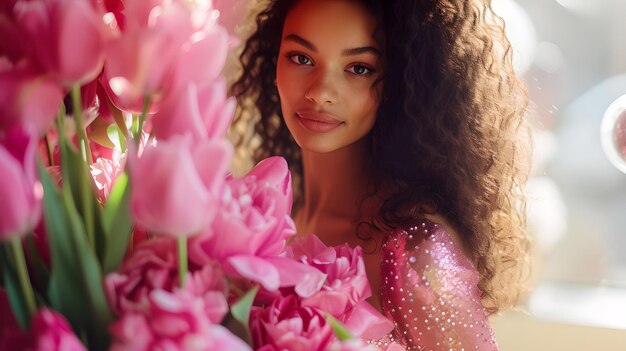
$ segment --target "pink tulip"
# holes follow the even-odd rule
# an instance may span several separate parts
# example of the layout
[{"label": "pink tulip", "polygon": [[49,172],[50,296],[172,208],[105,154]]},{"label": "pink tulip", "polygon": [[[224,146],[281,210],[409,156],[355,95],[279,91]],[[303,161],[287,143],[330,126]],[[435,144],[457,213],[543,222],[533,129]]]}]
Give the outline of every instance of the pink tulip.
[{"label": "pink tulip", "polygon": [[150,0],[152,1],[130,1],[126,3],[126,25],[121,35],[117,39],[110,43],[107,49],[107,58],[102,82],[112,101],[119,109],[135,113],[141,112],[144,97],[160,94],[171,78],[172,68],[176,61],[183,45],[190,37],[193,32],[190,19],[190,12],[185,4],[178,1]]},{"label": "pink tulip", "polygon": [[0,350],[32,350],[34,347],[34,340],[28,331],[22,330],[14,316],[10,303],[8,294],[5,288],[0,288]]},{"label": "pink tulip", "polygon": [[[228,33],[220,26],[214,25],[203,28],[194,34],[193,40],[185,44],[182,48],[173,72],[171,85],[168,89],[173,92],[185,87],[190,83],[194,83],[198,85],[205,85],[219,78],[219,74],[222,70],[226,61],[228,52]],[[200,13],[204,15],[210,12]]]},{"label": "pink tulip", "polygon": [[227,99],[225,83],[220,79],[202,85],[188,84],[185,89],[180,89],[177,94],[168,95],[163,101],[158,112],[152,119],[152,123],[154,135],[160,140],[166,140],[175,135],[188,133],[192,135],[194,140],[198,141],[210,138],[224,138],[235,109],[235,102],[233,98]]},{"label": "pink tulip", "polygon": [[87,350],[74,333],[65,319],[59,314],[51,310],[45,309],[40,309],[31,322],[31,328],[36,341],[36,351],[80,351]]},{"label": "pink tulip", "polygon": [[8,132],[4,139],[0,144],[0,198],[4,200],[0,202],[0,241],[8,240],[25,235],[33,229],[38,222],[41,215],[41,203],[43,196],[43,189],[37,178],[35,170],[35,161],[36,145],[33,139],[17,128]]},{"label": "pink tulip", "polygon": [[99,83],[99,78],[94,79],[94,80],[87,82],[80,87],[81,101],[81,105],[84,110],[88,110],[96,107],[96,96]]},{"label": "pink tulip", "polygon": [[126,24],[121,36],[110,45],[104,75],[102,81],[114,104],[120,109],[135,113],[140,113],[145,96],[150,96],[154,105],[150,111],[157,112],[159,100],[168,94],[179,94],[177,90],[184,89],[190,83],[200,85],[209,83],[217,77],[226,60],[228,48],[228,36],[224,29],[217,25],[211,15],[211,9],[196,3],[191,4],[181,0],[168,1],[162,0],[126,2]]},{"label": "pink tulip", "polygon": [[218,19],[219,23],[227,29],[229,33],[234,33],[237,26],[245,19],[246,15],[249,5],[252,1],[246,0],[214,0],[213,5],[219,12],[219,17]]},{"label": "pink tulip", "polygon": [[106,11],[114,14],[118,27],[122,30],[124,30],[125,26],[124,3],[120,0],[104,0],[104,4]]},{"label": "pink tulip", "polygon": [[35,65],[41,72],[50,74],[60,85],[67,86],[86,83],[94,79],[100,74],[104,61],[104,50],[106,43],[114,34],[113,29],[105,24],[103,20],[104,10],[93,5],[96,2],[80,0],[18,0],[15,5],[14,9],[18,24],[27,35],[26,41],[30,43],[30,57]]},{"label": "pink tulip", "polygon": [[[125,313],[129,311],[141,311],[147,306],[149,294],[155,290],[174,291],[178,285],[178,274],[176,241],[171,238],[164,237],[146,241],[137,246],[129,257],[123,261],[121,268],[118,272],[109,274],[105,279],[105,287],[110,306],[116,313]],[[226,283],[224,275],[216,264],[212,262],[200,267],[192,266],[187,278],[185,289],[196,296],[203,296],[211,300],[211,304],[206,305],[211,310],[206,312],[215,323],[219,323],[227,311],[227,305],[223,295],[226,290]]]},{"label": "pink tulip", "polygon": [[3,132],[19,125],[30,133],[38,136],[43,134],[51,125],[57,113],[63,98],[63,92],[61,88],[48,79],[39,75],[31,68],[25,65],[14,67],[8,65],[0,69],[0,140]]},{"label": "pink tulip", "polygon": [[0,39],[0,57],[4,57],[13,64],[16,64],[23,59],[27,51],[28,44],[24,39],[24,33],[17,23],[13,11],[16,0],[6,0],[1,2],[0,3]]},{"label": "pink tulip", "polygon": [[335,339],[332,329],[318,309],[299,305],[297,297],[291,295],[283,298],[278,298],[268,308],[253,307],[250,317],[250,328],[255,349],[267,351],[274,350],[309,351],[324,351]]},{"label": "pink tulip", "polygon": [[188,236],[196,234],[209,226],[218,209],[219,194],[223,185],[225,175],[232,152],[232,146],[224,140],[202,141],[193,146],[189,136],[178,136],[154,146],[145,148],[141,159],[131,158],[131,182],[132,186],[131,209],[134,218],[139,225],[153,232],[177,236]]},{"label": "pink tulip", "polygon": [[163,290],[154,290],[149,295],[148,304],[143,312],[133,311],[123,314],[121,319],[111,325],[110,330],[114,340],[111,349],[115,351],[130,350],[223,350],[250,350],[249,346],[220,325],[216,324],[209,319],[205,313],[208,300],[195,296],[184,290],[177,290],[173,292],[167,292]]}]

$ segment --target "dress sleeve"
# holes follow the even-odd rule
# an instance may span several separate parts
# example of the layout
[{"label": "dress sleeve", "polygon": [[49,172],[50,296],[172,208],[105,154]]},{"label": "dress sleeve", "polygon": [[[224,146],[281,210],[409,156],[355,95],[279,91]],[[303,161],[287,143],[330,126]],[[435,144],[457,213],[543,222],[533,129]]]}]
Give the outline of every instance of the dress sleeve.
[{"label": "dress sleeve", "polygon": [[428,221],[424,221],[405,230],[399,230],[390,235],[383,247],[383,260],[381,264],[383,312],[395,321],[394,338],[409,350],[498,350],[494,335],[489,325],[486,312],[480,300],[480,292],[477,286],[479,279],[478,272],[456,244],[451,239],[444,226]]}]

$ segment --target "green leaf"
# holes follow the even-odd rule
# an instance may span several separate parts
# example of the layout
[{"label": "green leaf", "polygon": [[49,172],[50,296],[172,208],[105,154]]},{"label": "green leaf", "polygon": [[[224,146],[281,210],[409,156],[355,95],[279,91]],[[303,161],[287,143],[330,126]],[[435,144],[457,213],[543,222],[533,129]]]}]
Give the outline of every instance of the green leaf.
[{"label": "green leaf", "polygon": [[105,253],[106,243],[106,235],[102,224],[101,211],[101,206],[96,197],[94,189],[95,185],[87,164],[82,158],[78,151],[64,139],[59,142],[62,160],[61,163],[64,191],[69,191],[72,196],[72,202],[76,205],[77,213],[82,220],[86,231],[86,237],[90,246],[94,248],[96,254],[99,262],[103,262]]},{"label": "green leaf", "polygon": [[33,281],[34,288],[38,291],[46,291],[49,283],[49,276],[50,274],[48,269],[44,263],[36,249],[33,236],[29,235],[26,240],[27,242],[26,249],[33,265],[33,273],[31,277]]},{"label": "green leaf", "polygon": [[2,271],[3,283],[6,289],[13,314],[19,325],[23,330],[27,330],[29,323],[29,317],[25,301],[23,300],[18,279],[15,272],[12,255],[8,245],[3,243],[0,248],[0,270]]},{"label": "green leaf", "polygon": [[251,289],[242,297],[234,304],[231,307],[231,312],[234,318],[238,321],[247,326],[249,321],[249,317],[251,308],[257,293],[259,289],[258,285]]},{"label": "green leaf", "polygon": [[249,317],[251,308],[260,286],[256,286],[251,289],[233,305],[231,306],[229,315],[225,319],[222,324],[226,326],[232,333],[238,336],[249,344],[252,345],[252,340],[249,328]]},{"label": "green leaf", "polygon": [[39,174],[44,190],[44,211],[51,254],[52,266],[48,290],[50,302],[53,308],[63,314],[75,330],[77,335],[86,334],[89,350],[104,350],[108,347],[109,339],[107,328],[113,317],[107,303],[102,284],[102,274],[95,253],[87,241],[84,225],[73,202],[73,198],[70,193],[60,194],[44,168],[39,164]]},{"label": "green leaf", "polygon": [[129,200],[130,202],[130,185],[127,173],[123,173],[117,179],[107,201],[103,216],[103,225],[105,233],[107,239],[103,263],[103,269],[105,274],[116,270],[126,251],[133,225],[130,215]]},{"label": "green leaf", "polygon": [[333,331],[336,336],[339,340],[348,340],[353,338],[353,336],[347,328],[340,322],[336,319],[330,315],[326,315],[326,319],[329,324],[330,324]]},{"label": "green leaf", "polygon": [[107,134],[108,138],[118,150],[126,150],[126,146],[125,137],[117,124],[112,124],[107,127]]}]

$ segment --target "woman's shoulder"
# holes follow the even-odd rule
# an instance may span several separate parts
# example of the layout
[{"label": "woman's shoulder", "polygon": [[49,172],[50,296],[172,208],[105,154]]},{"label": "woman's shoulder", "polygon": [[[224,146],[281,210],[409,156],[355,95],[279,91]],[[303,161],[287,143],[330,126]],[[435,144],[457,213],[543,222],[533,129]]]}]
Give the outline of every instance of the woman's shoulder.
[{"label": "woman's shoulder", "polygon": [[397,227],[388,234],[383,245],[383,250],[388,251],[398,249],[401,243],[403,250],[416,251],[423,251],[428,254],[438,253],[458,255],[460,261],[472,261],[472,254],[467,244],[457,230],[445,216],[438,214],[427,214],[422,217],[418,218],[411,222]]}]

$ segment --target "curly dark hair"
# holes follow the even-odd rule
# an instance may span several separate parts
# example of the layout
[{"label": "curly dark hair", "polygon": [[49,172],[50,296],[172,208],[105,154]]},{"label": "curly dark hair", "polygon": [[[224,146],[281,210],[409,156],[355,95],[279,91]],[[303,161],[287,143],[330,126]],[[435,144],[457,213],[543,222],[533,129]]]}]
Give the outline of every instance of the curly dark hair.
[{"label": "curly dark hair", "polygon": [[[380,207],[379,220],[386,226],[393,227],[405,224],[434,211],[449,219],[474,255],[473,259],[481,277],[479,284],[487,310],[492,313],[515,304],[521,290],[522,276],[526,273],[529,244],[525,229],[525,201],[522,190],[528,176],[529,136],[524,116],[528,100],[525,86],[513,70],[511,47],[505,35],[503,20],[493,13],[490,0],[360,0],[378,19],[378,32],[383,36],[384,83],[376,122],[370,135],[373,170],[378,171],[376,183],[393,184],[394,193]],[[254,133],[244,133],[236,143],[240,146],[260,145],[253,154],[254,162],[274,154],[287,158],[294,178],[294,202],[301,197],[302,165],[300,152],[282,118],[278,92],[274,84],[283,23],[289,10],[298,0],[269,0],[256,18],[257,27],[245,44],[240,56],[243,70],[231,89],[231,94],[238,98],[240,105],[235,120],[240,126],[254,124]]]}]

